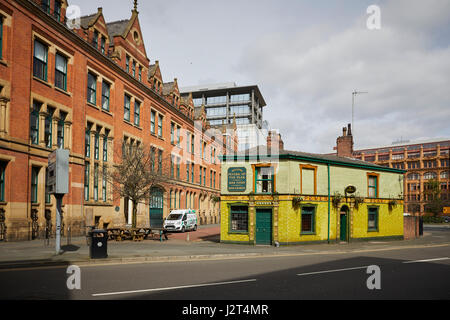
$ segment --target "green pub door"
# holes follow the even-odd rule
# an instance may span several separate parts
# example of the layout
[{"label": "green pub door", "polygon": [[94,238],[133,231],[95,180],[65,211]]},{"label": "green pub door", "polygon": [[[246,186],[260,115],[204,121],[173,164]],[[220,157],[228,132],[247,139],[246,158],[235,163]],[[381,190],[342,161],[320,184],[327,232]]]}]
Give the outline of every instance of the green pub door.
[{"label": "green pub door", "polygon": [[255,236],[256,244],[268,244],[268,245],[272,244],[272,209],[256,209],[256,232]]}]

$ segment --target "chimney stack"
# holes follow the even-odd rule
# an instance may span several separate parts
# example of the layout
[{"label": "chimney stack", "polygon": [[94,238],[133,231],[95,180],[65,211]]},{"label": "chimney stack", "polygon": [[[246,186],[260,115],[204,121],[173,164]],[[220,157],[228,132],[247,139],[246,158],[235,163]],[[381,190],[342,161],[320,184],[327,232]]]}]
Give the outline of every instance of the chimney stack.
[{"label": "chimney stack", "polygon": [[278,150],[284,150],[284,143],[282,139],[281,138],[281,134],[278,133],[274,131],[269,131],[267,138],[267,147],[268,149],[272,149],[272,147],[278,147]]},{"label": "chimney stack", "polygon": [[353,157],[353,137],[351,131],[351,124],[348,124],[348,128],[344,127],[343,130],[343,136],[338,137],[337,140],[336,151],[337,149],[337,156],[344,157]]}]

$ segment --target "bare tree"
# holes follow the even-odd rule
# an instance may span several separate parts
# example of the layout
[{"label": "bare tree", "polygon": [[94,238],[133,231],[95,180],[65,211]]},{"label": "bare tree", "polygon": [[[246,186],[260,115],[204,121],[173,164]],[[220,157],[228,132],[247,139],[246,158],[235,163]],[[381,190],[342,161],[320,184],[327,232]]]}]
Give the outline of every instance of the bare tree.
[{"label": "bare tree", "polygon": [[167,156],[158,149],[138,143],[130,143],[123,140],[122,147],[121,162],[113,167],[107,175],[110,182],[113,186],[114,191],[124,198],[129,198],[133,205],[132,212],[132,227],[135,228],[137,223],[137,207],[139,203],[145,203],[146,200],[150,199],[150,195],[152,188],[168,182],[169,176],[168,163],[171,163]]}]

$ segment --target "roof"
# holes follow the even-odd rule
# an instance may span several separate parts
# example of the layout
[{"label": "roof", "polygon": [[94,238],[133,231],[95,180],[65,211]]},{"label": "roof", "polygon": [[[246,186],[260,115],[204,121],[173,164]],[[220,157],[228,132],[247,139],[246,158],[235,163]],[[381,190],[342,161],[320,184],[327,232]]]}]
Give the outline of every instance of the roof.
[{"label": "roof", "polygon": [[403,141],[399,143],[394,142],[390,145],[385,146],[369,147],[363,148],[359,148],[354,152],[359,152],[369,150],[383,149],[396,148],[409,146],[416,145],[422,145],[436,143],[442,142],[446,142],[450,144],[450,138],[437,138],[433,139],[427,139],[411,141]]},{"label": "roof", "polygon": [[163,95],[167,95],[171,93],[172,91],[173,93],[174,87],[174,82],[166,82],[168,83],[163,83]]},{"label": "roof", "polygon": [[197,98],[201,98],[203,94],[209,97],[224,95],[227,91],[231,94],[242,94],[251,93],[253,89],[255,94],[259,101],[259,106],[262,107],[266,106],[266,103],[257,85],[238,86],[234,83],[223,83],[225,84],[211,85],[203,85],[191,87],[184,87],[180,89],[180,93],[192,93],[194,99]]},{"label": "roof", "polygon": [[270,148],[269,151],[265,145],[238,152],[236,155],[226,156],[222,156],[222,161],[250,160],[255,159],[259,160],[282,159],[289,159],[328,164],[368,169],[379,171],[384,171],[402,174],[407,171],[381,166],[368,162],[352,158],[344,157],[339,157],[335,155],[325,154],[317,154],[287,150],[278,150],[271,155]]},{"label": "roof", "polygon": [[97,17],[98,13],[98,12],[93,14],[80,17],[80,26],[85,29],[88,28],[92,20]]},{"label": "roof", "polygon": [[122,36],[125,32],[127,28],[130,21],[129,19],[124,19],[126,20],[122,20],[108,23],[106,25],[108,32],[109,35],[111,39],[115,36]]}]

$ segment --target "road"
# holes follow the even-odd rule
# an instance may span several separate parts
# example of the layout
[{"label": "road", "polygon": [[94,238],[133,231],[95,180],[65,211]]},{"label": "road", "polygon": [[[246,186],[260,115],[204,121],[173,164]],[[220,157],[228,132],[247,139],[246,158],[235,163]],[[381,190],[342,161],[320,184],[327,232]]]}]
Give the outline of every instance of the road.
[{"label": "road", "polygon": [[[310,299],[450,299],[450,244],[427,247],[414,247],[390,250],[327,254],[314,253],[303,255],[289,255],[277,257],[247,257],[228,259],[216,259],[197,261],[157,262],[104,265],[80,266],[80,289],[69,290],[67,286],[68,279],[72,275],[67,273],[67,266],[57,266],[34,268],[8,269],[0,270],[0,299],[94,299],[211,300],[251,300],[280,299],[287,300]],[[367,267],[373,265],[380,266],[380,289],[369,290],[367,286],[368,278],[372,275],[367,273]],[[76,281],[68,281],[74,285]]]}]

